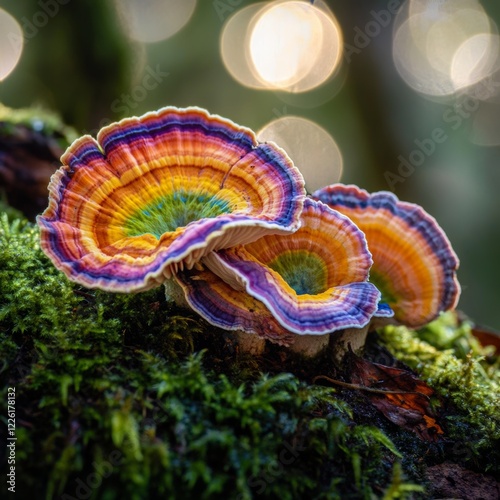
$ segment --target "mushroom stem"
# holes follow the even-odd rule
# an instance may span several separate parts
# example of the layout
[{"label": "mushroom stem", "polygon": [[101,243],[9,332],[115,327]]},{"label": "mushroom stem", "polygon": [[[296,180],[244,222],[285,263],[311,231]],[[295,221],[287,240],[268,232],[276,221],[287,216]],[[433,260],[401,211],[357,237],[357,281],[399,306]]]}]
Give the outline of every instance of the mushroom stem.
[{"label": "mushroom stem", "polygon": [[229,333],[236,339],[238,347],[240,353],[247,353],[253,355],[262,355],[264,351],[266,346],[266,342],[264,338],[260,337],[256,334],[246,332],[242,330],[236,330]]},{"label": "mushroom stem", "polygon": [[164,283],[166,300],[174,302],[178,306],[184,308],[191,309],[185,297],[185,294],[182,288],[175,279],[167,279]]},{"label": "mushroom stem", "polygon": [[[228,332],[228,335],[232,336],[236,341],[240,352],[255,355],[261,355],[264,351],[266,343],[264,338],[252,333],[248,333],[242,330],[234,330]],[[192,308],[186,299],[184,290],[175,279],[169,279],[164,282],[166,300],[173,302],[179,307],[190,309]]]},{"label": "mushroom stem", "polygon": [[370,322],[369,326],[369,330],[372,331],[390,325],[399,325],[398,321],[393,318],[395,317],[373,317]]},{"label": "mushroom stem", "polygon": [[316,356],[319,354],[328,346],[329,342],[330,334],[325,334],[321,335],[295,335],[296,338],[289,348],[291,350],[306,357],[311,358]]},{"label": "mushroom stem", "polygon": [[348,328],[330,335],[330,347],[332,351],[332,355],[335,362],[340,363],[350,348],[355,353],[359,351],[364,347],[369,329],[369,323],[364,328]]}]

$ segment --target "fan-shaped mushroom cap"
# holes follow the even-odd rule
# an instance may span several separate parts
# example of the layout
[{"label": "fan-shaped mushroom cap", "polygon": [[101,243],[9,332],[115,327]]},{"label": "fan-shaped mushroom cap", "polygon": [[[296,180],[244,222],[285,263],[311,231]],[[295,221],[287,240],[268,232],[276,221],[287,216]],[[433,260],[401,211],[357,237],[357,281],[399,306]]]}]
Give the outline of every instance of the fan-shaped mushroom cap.
[{"label": "fan-shaped mushroom cap", "polygon": [[156,286],[180,269],[190,268],[204,255],[213,250],[250,242],[268,233],[289,233],[297,229],[305,195],[303,178],[283,150],[272,144],[259,144],[252,131],[198,108],[179,109],[168,107],[136,118],[128,118],[104,128],[99,132],[96,140],[89,136],[83,136],[71,145],[61,159],[63,166],[53,175],[49,187],[49,206],[38,219],[43,250],[70,279],[90,288],[100,288],[111,291],[140,291]]},{"label": "fan-shaped mushroom cap", "polygon": [[442,311],[452,309],[456,306],[460,293],[460,288],[456,275],[459,262],[446,235],[434,218],[418,205],[401,201],[392,193],[384,191],[371,194],[353,185],[334,184],[316,191],[312,196],[351,218],[365,234],[374,263],[370,272],[370,281],[374,283],[382,293],[382,301],[388,304],[393,310],[397,321],[412,327],[422,326],[432,320]]},{"label": "fan-shaped mushroom cap", "polygon": [[283,327],[294,333],[319,335],[347,328],[359,328],[367,324],[376,310],[381,295],[374,285],[366,282],[372,261],[363,233],[346,217],[330,209],[322,203],[307,198],[301,218],[301,228],[292,235],[269,235],[249,244],[209,254],[202,260],[206,265],[235,288],[243,288],[250,295],[264,304]]}]

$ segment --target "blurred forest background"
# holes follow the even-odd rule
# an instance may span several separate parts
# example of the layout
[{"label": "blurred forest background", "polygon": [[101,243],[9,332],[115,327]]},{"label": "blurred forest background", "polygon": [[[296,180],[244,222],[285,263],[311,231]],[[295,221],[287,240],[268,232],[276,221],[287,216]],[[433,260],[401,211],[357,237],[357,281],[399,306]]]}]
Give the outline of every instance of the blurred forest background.
[{"label": "blurred forest background", "polygon": [[[307,91],[295,92],[298,86],[270,85],[252,89],[231,75],[221,41],[232,18],[257,2],[238,0],[0,0],[0,103],[13,108],[39,106],[56,112],[79,133],[95,134],[100,127],[115,120],[167,106],[200,106],[258,131],[273,120],[295,116],[305,118],[322,127],[336,143],[338,151],[327,150],[327,160],[321,158],[325,171],[316,175],[331,182],[340,181],[357,184],[369,191],[392,190],[401,199],[420,204],[435,217],[447,233],[461,261],[459,277],[463,290],[459,308],[481,325],[500,328],[500,211],[500,65],[498,29],[500,22],[500,3],[471,0],[395,0],[303,2],[302,8],[317,8],[337,18],[339,58],[333,74],[322,84]],[[315,187],[315,155],[326,141],[290,125],[293,135],[287,141],[299,150],[295,159],[310,186]],[[329,60],[322,44],[303,36],[299,41],[314,68]],[[233,27],[228,49],[236,58],[248,41],[243,29]],[[16,20],[20,28],[18,37],[12,37],[5,11]],[[279,16],[293,28],[294,17]],[[17,49],[20,53],[17,65],[12,60]],[[277,131],[285,131],[288,122],[283,121]],[[262,1],[252,12],[271,3]],[[279,23],[274,22],[276,33],[281,33]]]}]

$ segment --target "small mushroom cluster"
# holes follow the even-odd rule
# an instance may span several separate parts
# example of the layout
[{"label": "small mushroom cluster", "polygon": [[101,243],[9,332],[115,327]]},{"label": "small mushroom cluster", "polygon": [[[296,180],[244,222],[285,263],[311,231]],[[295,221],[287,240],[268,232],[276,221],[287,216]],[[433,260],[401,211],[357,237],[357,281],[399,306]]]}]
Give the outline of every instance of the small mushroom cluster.
[{"label": "small mushroom cluster", "polygon": [[66,277],[87,287],[116,292],[137,292],[164,284],[170,298],[180,297],[212,325],[239,332],[240,342],[255,345],[268,340],[306,352],[323,346],[331,333],[343,334],[388,321],[415,327],[433,320],[440,312],[456,307],[460,291],[456,276],[458,261],[444,232],[430,215],[417,205],[401,202],[390,192],[369,193],[354,186],[334,184],[307,195],[302,176],[285,152],[273,143],[259,143],[251,130],[195,107],[183,109],[169,107],[134,118],[129,118],[103,128],[95,139],[86,135],[75,141],[61,157],[62,167],[54,174],[49,185],[49,207],[37,219],[41,232],[41,247]]}]

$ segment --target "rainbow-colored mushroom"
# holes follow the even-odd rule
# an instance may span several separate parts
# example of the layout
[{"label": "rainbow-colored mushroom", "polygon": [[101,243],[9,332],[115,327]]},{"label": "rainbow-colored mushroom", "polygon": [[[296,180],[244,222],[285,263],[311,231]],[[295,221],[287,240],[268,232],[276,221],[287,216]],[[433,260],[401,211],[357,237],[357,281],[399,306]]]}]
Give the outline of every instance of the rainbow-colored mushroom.
[{"label": "rainbow-colored mushroom", "polygon": [[[401,201],[392,193],[384,191],[371,194],[353,185],[334,184],[321,189],[312,194],[314,198],[322,201],[350,218],[365,234],[374,263],[370,272],[370,281],[375,284],[382,294],[382,302],[388,305],[395,313],[394,317],[397,322],[413,327],[421,326],[436,318],[440,312],[452,309],[456,306],[460,293],[460,288],[456,274],[459,262],[446,235],[434,218],[418,205]],[[384,316],[384,309],[382,305],[379,309],[379,316]]]},{"label": "rainbow-colored mushroom", "polygon": [[[228,318],[228,314],[242,314],[234,306],[236,300],[244,307],[246,297],[252,297],[258,301],[260,311],[263,304],[285,331],[303,335],[321,335],[348,328],[361,328],[367,324],[377,309],[380,293],[373,284],[367,282],[370,267],[372,262],[363,233],[346,217],[330,209],[323,203],[307,199],[302,213],[300,229],[291,235],[267,235],[252,243],[210,253],[202,262],[216,274],[188,282],[184,276],[180,283],[191,306],[213,324],[227,328],[227,324],[236,324],[240,322],[238,317]],[[252,324],[246,323],[246,329],[266,338],[266,330],[262,331],[263,323],[259,312]],[[227,295],[227,300],[220,289],[224,281],[231,285],[233,290],[238,290]],[[207,299],[207,295],[218,299]]]},{"label": "rainbow-colored mushroom", "polygon": [[171,285],[172,297],[179,297],[213,325],[284,345],[312,351],[330,338],[327,334],[337,332],[337,339],[363,338],[373,318],[390,318],[409,326],[421,326],[457,304],[460,289],[456,276],[458,260],[447,238],[435,220],[419,206],[399,201],[391,192],[368,193],[354,186],[332,185],[317,191],[307,198],[303,178],[286,153],[273,143],[258,143],[253,131],[196,107],[181,109],[169,107],[138,117],[126,119],[101,129],[96,139],[85,135],[73,143],[61,158],[63,166],[53,175],[49,187],[49,207],[37,218],[41,233],[41,246],[57,268],[83,286],[118,292],[142,291],[163,284]]},{"label": "rainbow-colored mushroom", "polygon": [[183,109],[168,107],[139,117],[126,119],[102,129],[95,139],[85,135],[73,143],[61,158],[63,165],[52,177],[49,187],[49,206],[37,220],[41,230],[41,245],[56,267],[73,280],[87,287],[126,292],[145,290],[160,284],[179,270],[189,268],[211,251],[251,242],[266,234],[291,233],[297,229],[305,197],[304,179],[284,151],[273,144],[259,144],[251,130],[195,107]]}]

